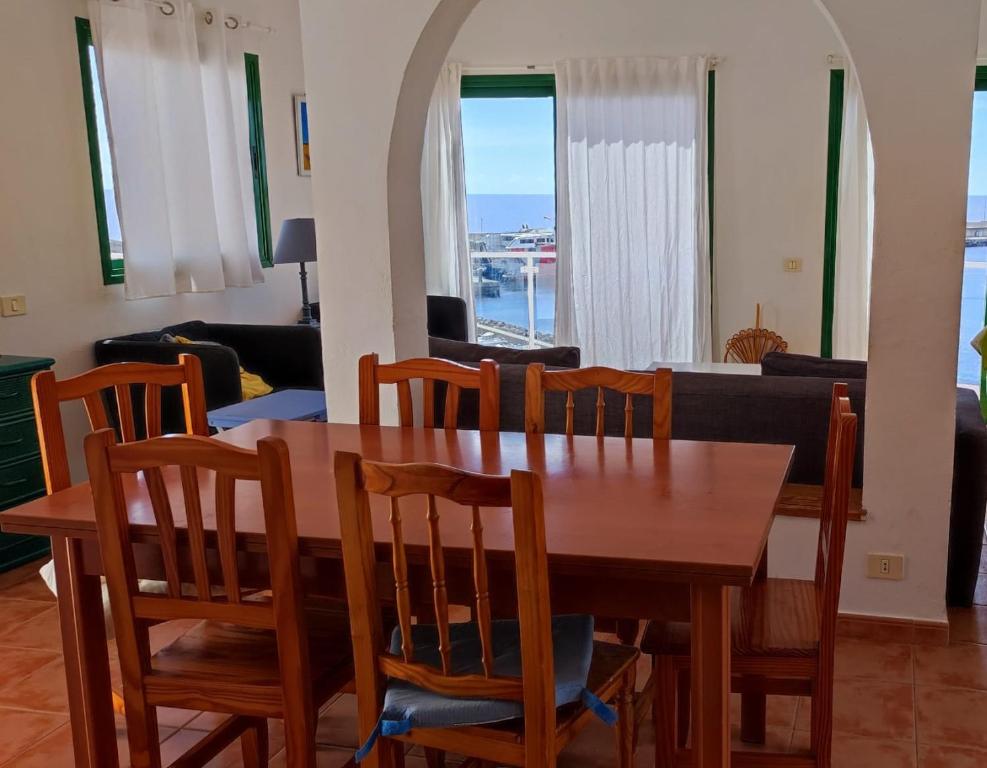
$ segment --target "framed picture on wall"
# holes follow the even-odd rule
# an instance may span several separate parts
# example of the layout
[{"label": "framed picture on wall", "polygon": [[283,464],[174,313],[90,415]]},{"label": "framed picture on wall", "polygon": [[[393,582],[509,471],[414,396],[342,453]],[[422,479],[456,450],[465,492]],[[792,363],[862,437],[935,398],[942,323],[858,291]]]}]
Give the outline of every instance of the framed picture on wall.
[{"label": "framed picture on wall", "polygon": [[311,164],[309,144],[309,127],[306,94],[295,94],[293,97],[295,124],[297,171],[299,176],[311,176]]}]

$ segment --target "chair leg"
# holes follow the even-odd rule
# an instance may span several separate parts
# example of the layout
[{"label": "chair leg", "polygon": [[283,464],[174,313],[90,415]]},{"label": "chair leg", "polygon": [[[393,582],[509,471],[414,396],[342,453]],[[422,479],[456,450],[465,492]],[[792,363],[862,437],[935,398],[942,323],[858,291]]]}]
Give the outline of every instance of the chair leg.
[{"label": "chair leg", "polygon": [[616,731],[619,768],[633,768],[635,745],[636,718],[635,714],[634,697],[636,678],[636,667],[632,664],[625,674],[616,702],[618,717]]},{"label": "chair leg", "polygon": [[425,748],[424,751],[427,768],[445,768],[445,751],[433,748]]},{"label": "chair leg", "polygon": [[127,737],[131,759],[131,768],[162,768],[160,749],[160,742],[157,719],[155,708],[146,704],[141,696],[133,696],[127,701],[126,710]]},{"label": "chair leg", "polygon": [[691,712],[691,679],[689,667],[677,670],[677,688],[678,692],[677,703],[677,743],[680,748],[686,748],[688,741]]},{"label": "chair leg", "polygon": [[654,656],[653,689],[653,706],[652,710],[655,735],[655,768],[671,768],[675,765],[676,737],[676,703],[677,674],[672,657],[666,656]]},{"label": "chair leg", "polygon": [[744,693],[741,697],[741,740],[746,743],[759,744],[764,744],[766,739],[766,696],[762,693]]},{"label": "chair leg", "polygon": [[268,724],[266,719],[260,718],[241,735],[241,744],[243,768],[268,768],[269,760]]},{"label": "chair leg", "polygon": [[832,687],[819,686],[816,680],[816,686],[811,699],[812,710],[810,724],[811,729],[810,738],[811,749],[815,758],[817,768],[830,768],[831,764],[832,740],[832,717],[833,695]]}]

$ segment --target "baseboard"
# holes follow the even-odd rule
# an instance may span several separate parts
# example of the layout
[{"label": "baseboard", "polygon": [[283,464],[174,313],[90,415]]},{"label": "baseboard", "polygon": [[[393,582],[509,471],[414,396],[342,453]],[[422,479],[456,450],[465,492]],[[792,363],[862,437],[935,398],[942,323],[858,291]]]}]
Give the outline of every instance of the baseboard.
[{"label": "baseboard", "polygon": [[854,614],[840,613],[837,620],[837,636],[844,638],[882,642],[942,646],[949,645],[949,621],[932,621]]}]

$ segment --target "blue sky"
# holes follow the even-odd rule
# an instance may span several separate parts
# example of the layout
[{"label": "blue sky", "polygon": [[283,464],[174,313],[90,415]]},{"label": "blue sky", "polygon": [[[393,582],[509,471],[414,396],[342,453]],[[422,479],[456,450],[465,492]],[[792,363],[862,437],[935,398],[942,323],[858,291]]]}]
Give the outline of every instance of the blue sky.
[{"label": "blue sky", "polygon": [[473,194],[555,194],[553,98],[541,98],[493,99],[462,99],[462,115],[467,192]]},{"label": "blue sky", "polygon": [[976,92],[974,102],[973,133],[969,185],[969,195],[987,195],[987,92]]}]

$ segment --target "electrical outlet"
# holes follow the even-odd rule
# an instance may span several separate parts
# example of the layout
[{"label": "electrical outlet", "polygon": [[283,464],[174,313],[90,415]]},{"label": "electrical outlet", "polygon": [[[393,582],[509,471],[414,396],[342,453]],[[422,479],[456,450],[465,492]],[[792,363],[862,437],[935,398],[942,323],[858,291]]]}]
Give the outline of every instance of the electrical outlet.
[{"label": "electrical outlet", "polygon": [[14,295],[0,297],[0,314],[4,317],[9,317],[25,315],[27,311],[25,295]]},{"label": "electrical outlet", "polygon": [[802,259],[792,258],[794,259],[785,259],[783,263],[784,272],[801,272],[802,268]]},{"label": "electrical outlet", "polygon": [[898,554],[869,553],[867,561],[867,574],[868,578],[884,579],[889,580],[904,580],[904,555]]}]

